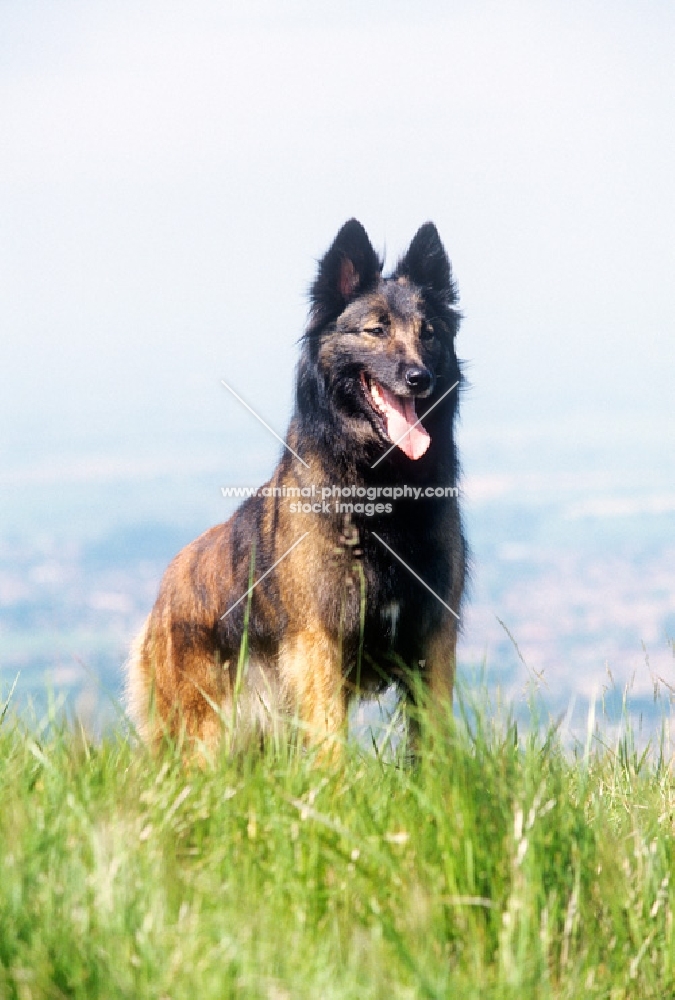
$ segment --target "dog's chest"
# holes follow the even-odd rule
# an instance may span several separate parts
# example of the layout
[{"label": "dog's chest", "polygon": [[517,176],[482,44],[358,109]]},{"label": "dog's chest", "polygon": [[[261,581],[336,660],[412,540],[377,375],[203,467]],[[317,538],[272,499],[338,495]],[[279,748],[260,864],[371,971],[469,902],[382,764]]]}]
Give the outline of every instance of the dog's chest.
[{"label": "dog's chest", "polygon": [[392,643],[396,642],[401,609],[400,601],[393,600],[381,608],[381,615],[382,623],[389,636]]}]

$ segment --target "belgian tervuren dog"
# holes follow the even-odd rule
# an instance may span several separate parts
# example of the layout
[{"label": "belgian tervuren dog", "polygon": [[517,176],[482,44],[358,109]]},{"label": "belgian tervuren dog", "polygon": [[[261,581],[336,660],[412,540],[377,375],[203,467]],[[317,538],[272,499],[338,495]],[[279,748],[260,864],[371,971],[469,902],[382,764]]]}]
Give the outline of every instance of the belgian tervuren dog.
[{"label": "belgian tervuren dog", "polygon": [[454,342],[460,318],[450,264],[434,224],[422,225],[392,274],[383,277],[381,263],[360,223],[353,219],[344,225],[320,263],[311,291],[311,310],[298,364],[295,407],[281,459],[269,482],[240,506],[227,523],[213,527],[179,553],[166,571],[158,597],[127,663],[127,694],[130,711],[143,738],[156,745],[165,734],[214,751],[232,721],[233,731],[262,736],[280,714],[297,718],[309,742],[323,741],[345,724],[348,701],[357,692],[381,690],[396,681],[409,698],[421,681],[433,702],[452,699],[458,617],[465,574],[465,548],[456,489],[458,466],[453,430],[461,378]]}]

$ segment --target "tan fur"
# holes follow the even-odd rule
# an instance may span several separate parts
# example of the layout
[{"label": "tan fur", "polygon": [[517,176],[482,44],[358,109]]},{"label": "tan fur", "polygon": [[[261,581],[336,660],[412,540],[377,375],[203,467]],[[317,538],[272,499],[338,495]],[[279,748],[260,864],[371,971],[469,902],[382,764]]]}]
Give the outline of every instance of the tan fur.
[{"label": "tan fur", "polygon": [[[219,614],[215,584],[218,569],[213,560],[227,538],[227,526],[220,526],[211,530],[179,553],[166,572],[157,601],[133,647],[126,669],[127,704],[141,736],[155,747],[165,735],[176,739],[183,734],[192,740],[212,744],[217,740],[221,724],[217,713],[225,707],[227,671],[222,669],[215,644],[186,642],[182,639],[181,630],[186,622],[194,630],[208,636]],[[207,538],[213,544],[212,558],[200,558],[198,544]],[[196,580],[201,583],[202,598],[198,598],[191,584]]]},{"label": "tan fur", "polygon": [[281,646],[279,657],[280,673],[291,700],[297,704],[299,715],[313,741],[320,741],[327,736],[338,732],[345,722],[346,714],[346,699],[342,671],[342,660],[338,646],[322,629],[306,631],[288,637]]},{"label": "tan fur", "polygon": [[430,642],[426,651],[426,661],[425,666],[432,702],[445,704],[452,701],[455,669],[457,632],[456,627],[451,621],[446,621],[446,628],[436,633]]}]

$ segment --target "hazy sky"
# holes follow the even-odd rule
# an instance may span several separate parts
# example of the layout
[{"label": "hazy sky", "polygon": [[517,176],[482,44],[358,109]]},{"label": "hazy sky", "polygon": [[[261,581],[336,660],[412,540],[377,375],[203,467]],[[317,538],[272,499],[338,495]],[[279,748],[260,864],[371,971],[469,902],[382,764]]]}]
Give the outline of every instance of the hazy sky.
[{"label": "hazy sky", "polygon": [[348,217],[357,216],[392,264],[425,219],[435,220],[452,259],[466,316],[458,345],[474,387],[465,400],[465,417],[477,425],[643,411],[671,417],[675,363],[675,6],[670,0],[557,2],[277,2],[273,3],[3,0],[0,11],[0,443],[8,463],[76,451],[130,450],[146,439],[198,441],[230,419],[238,435],[251,426],[233,411],[218,380],[225,378],[283,432],[290,402],[292,371],[316,260]]}]

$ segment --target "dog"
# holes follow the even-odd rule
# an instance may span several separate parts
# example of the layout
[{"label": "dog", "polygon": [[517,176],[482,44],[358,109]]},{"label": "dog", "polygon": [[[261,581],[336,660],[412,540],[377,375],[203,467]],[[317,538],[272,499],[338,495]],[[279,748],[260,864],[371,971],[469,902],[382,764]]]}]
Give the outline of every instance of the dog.
[{"label": "dog", "polygon": [[457,493],[458,465],[454,428],[462,377],[454,346],[460,318],[450,262],[433,222],[422,225],[392,273],[383,277],[383,265],[360,222],[349,220],[318,264],[297,372],[295,406],[281,459],[267,485],[245,500],[228,521],[208,530],[174,557],[163,578],[155,604],[131,651],[126,674],[127,704],[141,737],[156,747],[167,736],[216,753],[226,731],[263,740],[279,717],[296,718],[309,745],[329,741],[345,727],[350,698],[397,684],[408,700],[426,690],[433,705],[452,702],[459,612],[465,580],[466,551]]}]

